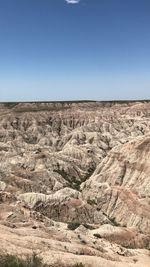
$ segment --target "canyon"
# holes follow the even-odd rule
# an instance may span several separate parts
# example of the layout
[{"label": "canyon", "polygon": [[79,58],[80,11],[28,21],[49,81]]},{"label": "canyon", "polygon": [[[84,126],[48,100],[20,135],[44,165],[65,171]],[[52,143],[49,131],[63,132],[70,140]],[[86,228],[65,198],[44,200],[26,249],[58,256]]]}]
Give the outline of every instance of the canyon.
[{"label": "canyon", "polygon": [[41,257],[45,263],[54,266],[60,263],[66,266],[81,262],[88,267],[133,267],[150,267],[150,101],[111,101],[107,102],[85,101],[74,102],[68,101],[64,102],[0,103],[0,243],[1,241],[0,252],[18,255],[28,255],[34,252]]}]

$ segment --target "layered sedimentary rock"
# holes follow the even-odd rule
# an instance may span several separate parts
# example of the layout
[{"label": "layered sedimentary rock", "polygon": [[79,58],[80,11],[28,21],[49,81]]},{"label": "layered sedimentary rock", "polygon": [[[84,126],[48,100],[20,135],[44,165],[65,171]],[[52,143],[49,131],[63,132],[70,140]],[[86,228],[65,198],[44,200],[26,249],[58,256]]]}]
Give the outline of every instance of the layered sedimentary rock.
[{"label": "layered sedimentary rock", "polygon": [[30,253],[34,250],[40,254],[46,262],[57,261],[59,253],[66,263],[79,261],[94,266],[120,266],[143,266],[147,267],[150,263],[150,256],[149,252],[150,246],[150,102],[87,102],[73,103],[69,102],[57,103],[16,103],[0,104],[0,228],[1,250],[5,250],[11,253]]}]

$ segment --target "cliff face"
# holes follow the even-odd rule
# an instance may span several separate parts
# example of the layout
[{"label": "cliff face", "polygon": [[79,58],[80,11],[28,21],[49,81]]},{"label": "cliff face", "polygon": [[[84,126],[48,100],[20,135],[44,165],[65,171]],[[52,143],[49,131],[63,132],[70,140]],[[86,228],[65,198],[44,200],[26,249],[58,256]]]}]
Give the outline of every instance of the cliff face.
[{"label": "cliff face", "polygon": [[2,241],[2,249],[14,253],[30,253],[33,249],[42,255],[45,260],[50,262],[52,254],[55,261],[60,252],[65,262],[71,262],[78,261],[80,255],[80,260],[93,266],[114,266],[116,260],[119,266],[149,266],[150,232],[150,107],[150,102],[142,102],[87,102],[73,103],[69,102],[63,103],[28,103],[0,104],[0,222],[1,226],[0,237]]}]

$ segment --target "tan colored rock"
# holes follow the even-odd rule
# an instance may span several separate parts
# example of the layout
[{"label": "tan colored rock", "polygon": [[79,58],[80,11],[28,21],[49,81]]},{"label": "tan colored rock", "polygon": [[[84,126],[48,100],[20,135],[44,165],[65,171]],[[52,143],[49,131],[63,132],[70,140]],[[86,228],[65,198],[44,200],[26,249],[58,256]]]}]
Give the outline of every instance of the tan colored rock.
[{"label": "tan colored rock", "polygon": [[117,267],[131,266],[142,267],[148,267],[150,263],[150,136],[150,101],[141,102],[112,102],[48,103],[36,103],[0,104],[0,229],[1,251],[10,253],[24,255],[34,251],[41,255],[46,263],[62,261],[66,264],[79,262],[83,262],[88,267]]}]

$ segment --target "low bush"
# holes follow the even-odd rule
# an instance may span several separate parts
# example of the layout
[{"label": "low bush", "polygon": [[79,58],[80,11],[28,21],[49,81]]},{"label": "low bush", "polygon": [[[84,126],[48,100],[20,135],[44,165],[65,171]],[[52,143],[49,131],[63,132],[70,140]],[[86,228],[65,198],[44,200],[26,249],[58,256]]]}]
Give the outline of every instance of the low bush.
[{"label": "low bush", "polygon": [[72,266],[73,267],[85,267],[82,263],[78,263]]},{"label": "low bush", "polygon": [[34,254],[31,256],[24,259],[23,258],[19,258],[18,256],[6,254],[7,255],[0,255],[0,267],[47,267],[43,265],[42,262],[41,258],[40,258],[35,254]]},{"label": "low bush", "polygon": [[0,267],[86,267],[81,263],[77,263],[73,265],[63,264],[60,262],[55,263],[57,264],[47,265],[46,263],[46,265],[42,263],[42,259],[35,254],[34,254],[31,256],[29,256],[24,259],[14,255],[6,254],[4,255],[0,255]]},{"label": "low bush", "polygon": [[80,226],[80,223],[75,222],[71,222],[67,224],[69,225],[67,226],[69,230],[74,230]]},{"label": "low bush", "polygon": [[100,234],[96,233],[93,235],[98,238],[102,238],[102,236]]},{"label": "low bush", "polygon": [[120,223],[118,223],[114,217],[113,218],[109,218],[109,219],[111,222],[113,226],[121,226]]}]

